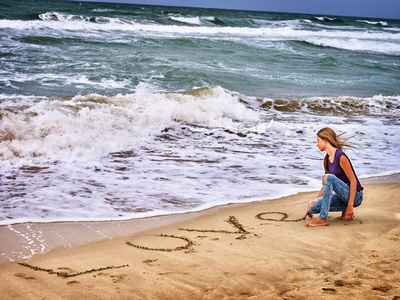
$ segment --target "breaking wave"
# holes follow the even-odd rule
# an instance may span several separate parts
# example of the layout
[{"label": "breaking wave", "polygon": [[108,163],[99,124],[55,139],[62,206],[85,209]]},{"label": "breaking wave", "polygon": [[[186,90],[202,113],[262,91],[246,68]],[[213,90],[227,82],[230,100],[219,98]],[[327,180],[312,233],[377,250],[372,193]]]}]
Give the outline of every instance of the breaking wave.
[{"label": "breaking wave", "polygon": [[88,159],[92,156],[96,158],[114,151],[119,151],[132,146],[147,138],[161,133],[164,129],[179,126],[183,124],[212,127],[219,127],[230,126],[236,121],[257,120],[257,113],[247,108],[239,101],[237,96],[219,87],[210,87],[183,93],[172,93],[160,94],[152,92],[148,86],[143,85],[133,94],[107,96],[95,94],[85,95],[78,95],[70,99],[33,101],[16,102],[13,113],[10,109],[11,100],[3,103],[8,105],[8,111],[0,111],[0,140],[2,144],[0,151],[0,159],[5,160],[12,160],[18,158],[34,158],[75,160]]},{"label": "breaking wave", "polygon": [[352,113],[371,116],[384,114],[388,117],[398,115],[400,110],[400,96],[392,97],[377,96],[365,98],[345,97],[324,97],[277,99],[248,97],[217,87],[207,87],[185,92],[155,93],[149,85],[141,84],[135,93],[122,95],[109,96],[96,94],[78,95],[69,99],[27,98],[15,101],[11,98],[2,100],[2,106],[8,110],[0,110],[0,159],[12,161],[22,159],[48,159],[72,161],[82,159],[86,160],[95,159],[115,151],[121,151],[161,134],[166,130],[188,126],[202,127],[233,131],[240,129],[242,135],[247,135],[246,128],[256,128],[265,115],[277,112],[308,113],[312,115],[326,114],[339,115],[345,113]]}]

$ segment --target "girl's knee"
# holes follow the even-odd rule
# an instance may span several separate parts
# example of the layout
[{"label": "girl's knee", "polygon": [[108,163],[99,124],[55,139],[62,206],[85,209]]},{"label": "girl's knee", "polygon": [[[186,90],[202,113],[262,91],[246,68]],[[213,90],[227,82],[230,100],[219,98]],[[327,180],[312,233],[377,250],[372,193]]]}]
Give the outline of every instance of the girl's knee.
[{"label": "girl's knee", "polygon": [[316,205],[316,201],[312,200],[314,201],[309,202],[308,204],[308,208],[314,207]]},{"label": "girl's knee", "polygon": [[312,201],[310,202],[309,202],[307,206],[307,210],[311,213],[318,213],[317,209],[316,208],[316,203],[317,205],[316,201]]},{"label": "girl's knee", "polygon": [[336,178],[336,176],[332,174],[327,174],[323,175],[322,179],[322,183],[325,184],[327,183],[327,181],[331,182],[333,178]]}]

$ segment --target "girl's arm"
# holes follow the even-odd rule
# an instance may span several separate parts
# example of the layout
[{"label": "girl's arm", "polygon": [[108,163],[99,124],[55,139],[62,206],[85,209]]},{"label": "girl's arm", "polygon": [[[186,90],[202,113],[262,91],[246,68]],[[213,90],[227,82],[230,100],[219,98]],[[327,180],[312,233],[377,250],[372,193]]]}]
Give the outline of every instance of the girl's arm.
[{"label": "girl's arm", "polygon": [[348,205],[345,214],[345,216],[349,222],[350,221],[354,218],[354,212],[353,208],[355,196],[357,191],[357,182],[356,177],[351,167],[350,162],[347,157],[343,155],[340,159],[340,165],[343,170],[348,178],[350,182],[350,193],[348,201]]}]

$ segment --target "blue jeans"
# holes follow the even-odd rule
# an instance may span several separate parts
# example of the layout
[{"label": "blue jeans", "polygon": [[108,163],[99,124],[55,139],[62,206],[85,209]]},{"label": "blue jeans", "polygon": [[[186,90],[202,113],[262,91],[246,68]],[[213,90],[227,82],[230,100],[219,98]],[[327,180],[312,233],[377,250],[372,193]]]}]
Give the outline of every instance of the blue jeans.
[{"label": "blue jeans", "polygon": [[[320,217],[326,219],[328,218],[328,211],[341,212],[345,212],[347,208],[350,192],[350,187],[334,175],[330,174],[325,174],[324,176],[326,179],[325,184],[323,184],[323,193],[322,197],[315,199],[315,206],[310,202],[307,210],[313,214],[320,213]],[[353,207],[357,207],[361,204],[363,200],[363,196],[362,192],[357,191],[355,197]],[[332,194],[334,190],[335,194]]]}]

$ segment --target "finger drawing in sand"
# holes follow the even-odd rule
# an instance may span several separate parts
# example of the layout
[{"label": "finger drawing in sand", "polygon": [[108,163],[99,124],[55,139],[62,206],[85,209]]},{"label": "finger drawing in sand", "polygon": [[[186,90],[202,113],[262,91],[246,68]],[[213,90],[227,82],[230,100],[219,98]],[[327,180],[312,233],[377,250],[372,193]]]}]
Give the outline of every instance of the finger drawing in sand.
[{"label": "finger drawing in sand", "polygon": [[[288,222],[297,222],[301,221],[305,219],[305,217],[298,219],[294,219],[288,220],[287,218],[289,217],[288,214],[281,212],[266,212],[256,215],[257,220],[258,219],[267,221]],[[283,216],[279,219],[269,218],[267,218],[263,215],[279,215]]]},{"label": "finger drawing in sand", "polygon": [[72,277],[74,277],[87,274],[106,270],[117,269],[127,267],[129,267],[129,265],[110,266],[98,268],[97,269],[93,268],[92,269],[79,272],[75,272],[69,268],[65,267],[59,267],[58,270],[60,271],[56,271],[52,269],[50,269],[42,268],[38,266],[34,266],[30,264],[26,263],[17,263],[20,265],[31,269],[37,271],[41,271],[46,272],[51,275],[56,275],[59,277],[67,278]]},{"label": "finger drawing in sand", "polygon": [[168,235],[161,234],[160,236],[163,237],[171,238],[175,239],[179,239],[183,240],[187,242],[187,244],[183,246],[179,246],[174,248],[162,248],[152,247],[142,246],[129,241],[126,241],[126,244],[133,247],[140,249],[147,250],[160,251],[164,251],[168,252],[177,251],[181,250],[188,249],[195,243],[188,238],[180,236]]},{"label": "finger drawing in sand", "polygon": [[230,224],[234,227],[237,228],[237,231],[218,230],[212,229],[190,229],[180,228],[180,230],[190,231],[203,232],[214,232],[232,234],[247,234],[251,233],[244,229],[243,225],[241,224],[235,216],[229,216],[228,220],[225,221]]},{"label": "finger drawing in sand", "polygon": [[355,217],[354,212],[354,208],[360,205],[363,200],[363,189],[351,163],[346,154],[342,151],[343,147],[352,147],[341,135],[337,135],[333,129],[327,127],[320,130],[317,134],[317,146],[320,151],[325,151],[324,165],[325,173],[322,179],[323,186],[320,191],[315,200],[311,201],[308,205],[308,210],[304,218],[308,216],[312,218],[312,214],[318,213],[320,214],[318,218],[305,225],[311,227],[322,226],[327,226],[328,212],[342,212],[342,215],[337,219],[352,221]]}]

